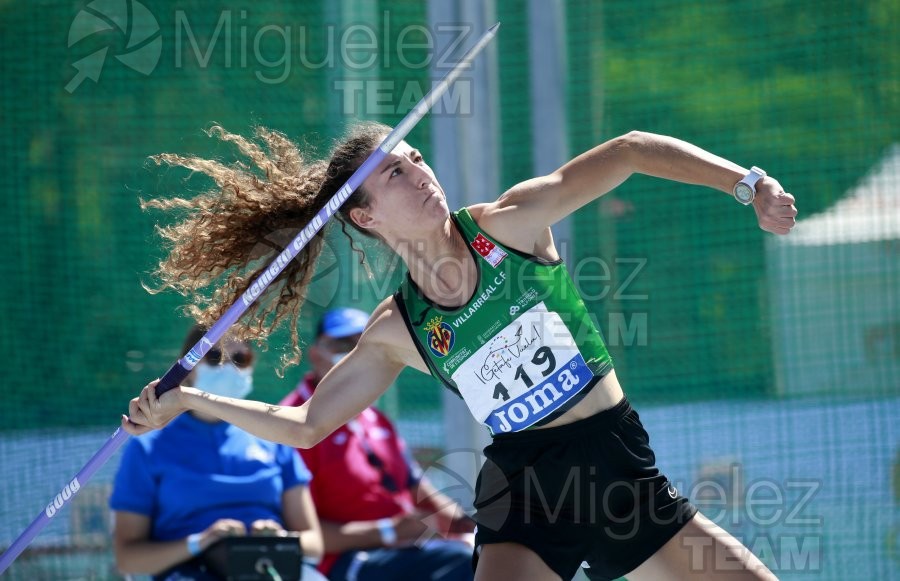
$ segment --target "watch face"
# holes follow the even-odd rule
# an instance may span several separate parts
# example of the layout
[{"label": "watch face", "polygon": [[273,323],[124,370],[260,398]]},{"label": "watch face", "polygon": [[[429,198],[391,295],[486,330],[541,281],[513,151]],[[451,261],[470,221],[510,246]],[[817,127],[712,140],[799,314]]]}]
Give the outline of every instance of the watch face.
[{"label": "watch face", "polygon": [[752,202],[754,195],[753,190],[746,184],[741,182],[736,185],[734,189],[734,195],[737,200],[738,201],[746,205]]}]

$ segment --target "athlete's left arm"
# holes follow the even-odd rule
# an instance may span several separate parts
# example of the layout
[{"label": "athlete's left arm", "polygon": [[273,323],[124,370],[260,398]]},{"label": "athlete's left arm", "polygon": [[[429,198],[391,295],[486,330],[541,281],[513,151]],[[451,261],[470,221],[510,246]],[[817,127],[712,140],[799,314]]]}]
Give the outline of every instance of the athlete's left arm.
[{"label": "athlete's left arm", "polygon": [[[601,144],[578,156],[550,174],[519,183],[506,192],[497,201],[485,206],[485,216],[491,223],[492,233],[527,248],[527,240],[516,239],[523,236],[535,239],[549,226],[613,189],[635,173],[648,175],[685,183],[707,186],[731,194],[734,185],[749,172],[745,168],[681,140],[670,137],[643,132],[634,131]],[[753,204],[761,229],[778,234],[787,234],[793,226],[796,213],[793,197],[785,192],[776,179],[767,176],[757,183],[757,194]]]}]

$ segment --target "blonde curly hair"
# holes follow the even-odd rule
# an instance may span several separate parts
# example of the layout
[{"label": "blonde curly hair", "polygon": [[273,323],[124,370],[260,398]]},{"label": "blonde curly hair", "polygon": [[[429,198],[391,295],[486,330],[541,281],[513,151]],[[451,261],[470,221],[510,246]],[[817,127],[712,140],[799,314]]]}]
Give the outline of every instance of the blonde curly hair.
[{"label": "blonde curly hair", "polygon": [[[391,130],[385,125],[370,122],[357,124],[336,144],[328,160],[308,160],[299,147],[283,134],[260,126],[253,140],[229,132],[215,124],[206,134],[233,145],[245,160],[228,165],[216,160],[166,153],[150,157],[158,165],[177,166],[209,176],[216,187],[194,196],[141,200],[141,208],[165,210],[174,216],[174,223],[155,227],[164,242],[166,253],[153,273],[159,283],[144,285],[153,294],[170,288],[190,299],[184,310],[199,324],[208,327],[218,320],[337,191]],[[248,309],[235,332],[239,339],[263,342],[285,320],[290,324],[291,343],[288,353],[283,356],[281,369],[299,362],[302,353],[299,345],[298,320],[324,241],[324,229],[319,232]],[[350,209],[368,206],[368,195],[359,187],[343,205],[337,214],[343,231],[350,239],[351,246],[363,261],[362,249],[355,245],[346,225],[370,237],[349,218]]]}]

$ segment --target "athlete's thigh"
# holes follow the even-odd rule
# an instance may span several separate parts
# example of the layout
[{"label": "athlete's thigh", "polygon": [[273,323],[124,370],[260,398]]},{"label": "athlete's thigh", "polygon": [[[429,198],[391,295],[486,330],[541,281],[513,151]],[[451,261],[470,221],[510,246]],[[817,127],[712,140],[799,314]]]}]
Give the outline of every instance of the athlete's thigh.
[{"label": "athlete's thigh", "polygon": [[557,581],[561,579],[535,552],[518,543],[491,543],[482,546],[475,575],[475,581]]},{"label": "athlete's thigh", "polygon": [[719,579],[734,581],[741,580],[778,580],[768,568],[748,549],[729,533],[698,512],[678,533],[645,562],[626,576],[629,581],[647,581],[664,579],[697,581]]}]

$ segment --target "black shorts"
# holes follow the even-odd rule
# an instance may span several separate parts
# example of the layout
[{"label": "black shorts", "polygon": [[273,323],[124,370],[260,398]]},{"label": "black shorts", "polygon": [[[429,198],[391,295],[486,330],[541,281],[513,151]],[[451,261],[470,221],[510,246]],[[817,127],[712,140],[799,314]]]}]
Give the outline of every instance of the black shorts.
[{"label": "black shorts", "polygon": [[584,570],[590,579],[616,579],[636,568],[674,536],[696,514],[697,509],[673,487],[655,466],[655,456],[649,445],[649,437],[628,401],[624,398],[618,404],[591,417],[562,426],[495,436],[493,442],[483,450],[487,458],[476,483],[475,518],[477,523],[475,561],[483,544],[508,542],[519,543],[538,554],[547,565],[564,579],[570,580],[584,560],[591,567]]}]

